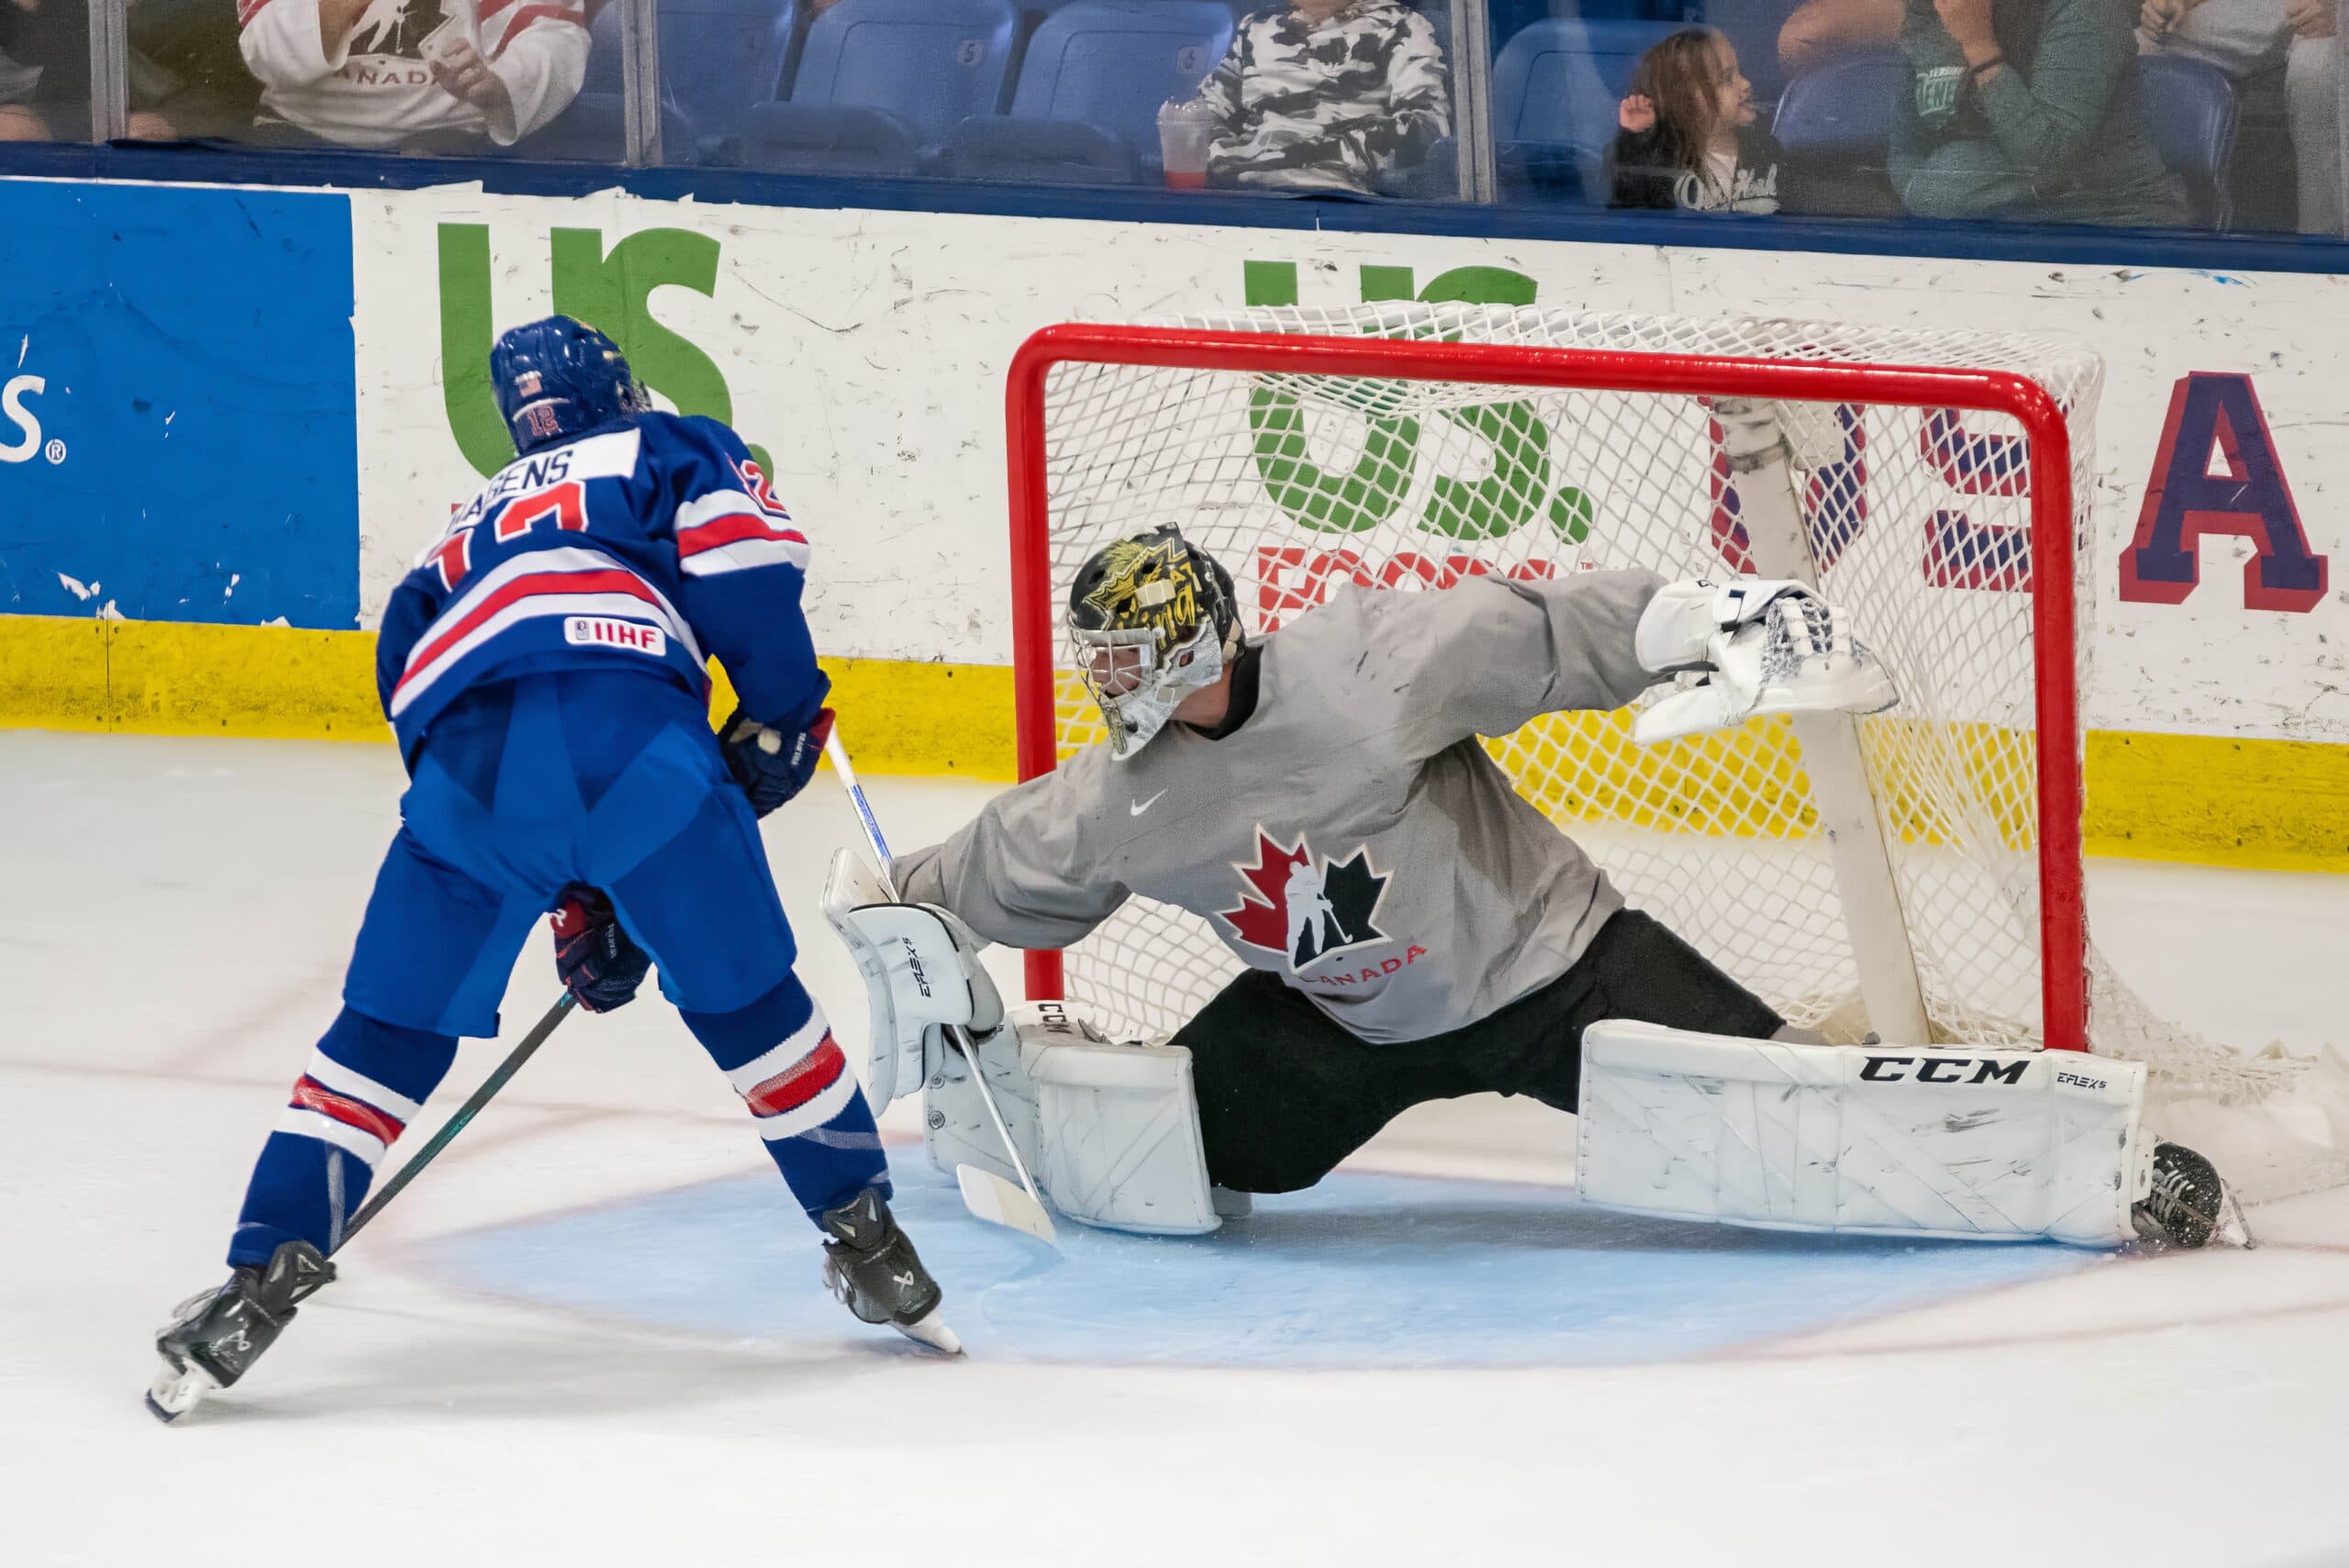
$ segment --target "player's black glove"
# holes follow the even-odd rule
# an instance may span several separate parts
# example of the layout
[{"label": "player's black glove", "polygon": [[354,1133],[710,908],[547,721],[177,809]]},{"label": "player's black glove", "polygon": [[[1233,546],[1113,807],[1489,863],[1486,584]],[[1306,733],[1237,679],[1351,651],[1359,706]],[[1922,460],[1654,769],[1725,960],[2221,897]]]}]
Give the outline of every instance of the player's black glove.
[{"label": "player's black glove", "polygon": [[749,799],[756,815],[763,817],[801,792],[813,777],[834,724],[834,710],[823,706],[803,730],[772,727],[750,718],[739,706],[719,734],[729,773]]},{"label": "player's black glove", "polygon": [[563,889],[551,917],[559,977],[582,1007],[596,1013],[610,1012],[633,999],[650,967],[650,955],[624,931],[608,899],[596,888],[575,884]]}]

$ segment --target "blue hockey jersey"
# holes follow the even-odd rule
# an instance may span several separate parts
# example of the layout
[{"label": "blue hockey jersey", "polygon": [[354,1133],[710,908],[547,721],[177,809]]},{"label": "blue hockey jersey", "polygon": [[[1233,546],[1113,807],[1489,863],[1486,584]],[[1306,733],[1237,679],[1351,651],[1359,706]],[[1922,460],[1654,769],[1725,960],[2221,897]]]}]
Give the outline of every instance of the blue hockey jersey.
[{"label": "blue hockey jersey", "polygon": [[721,662],[750,717],[789,730],[812,720],[827,690],[800,606],[809,547],[739,437],[715,419],[647,413],[517,459],[455,513],[443,535],[395,591],[384,613],[376,658],[379,697],[410,762],[433,717],[472,684],[528,673],[636,663],[665,672],[706,700],[708,656]]}]

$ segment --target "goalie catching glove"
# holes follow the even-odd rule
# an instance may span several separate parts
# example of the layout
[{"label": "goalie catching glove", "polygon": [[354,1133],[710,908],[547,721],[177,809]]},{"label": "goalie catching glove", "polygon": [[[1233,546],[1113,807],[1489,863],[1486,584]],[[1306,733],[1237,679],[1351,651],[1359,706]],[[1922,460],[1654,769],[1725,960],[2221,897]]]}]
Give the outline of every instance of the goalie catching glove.
[{"label": "goalie catching glove", "polygon": [[1878,659],[1852,635],[1845,616],[1800,582],[1741,578],[1720,585],[1702,581],[1670,584],[1657,592],[1643,612],[1635,631],[1635,653],[1642,668],[1659,675],[1696,673],[1700,678],[1651,703],[1634,721],[1633,739],[1644,745],[1730,727],[1759,715],[1827,710],[1863,714],[1884,711],[1898,700],[1897,689]]},{"label": "goalie catching glove", "polygon": [[925,1074],[925,1042],[951,1025],[984,1037],[1002,1025],[1005,1011],[996,989],[976,956],[983,943],[957,917],[934,906],[894,902],[859,859],[846,849],[835,853],[822,897],[826,917],[849,949],[868,985],[871,1032],[867,1095],[876,1109],[920,1087]]}]

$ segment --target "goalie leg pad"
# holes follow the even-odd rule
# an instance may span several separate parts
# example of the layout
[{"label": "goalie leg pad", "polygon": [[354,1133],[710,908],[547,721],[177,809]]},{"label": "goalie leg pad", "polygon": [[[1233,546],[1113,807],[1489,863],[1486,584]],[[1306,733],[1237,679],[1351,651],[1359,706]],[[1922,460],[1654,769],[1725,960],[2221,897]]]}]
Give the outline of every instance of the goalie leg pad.
[{"label": "goalie leg pad", "polygon": [[2153,1140],[2142,1130],[2143,1065],[2069,1052],[1807,1045],[1716,1037],[1612,1019],[1590,1027],[1584,1040],[1576,1175],[1582,1198],[1609,1208],[1769,1229],[1983,1240],[2051,1239],[2085,1246],[2116,1247],[2133,1238],[2130,1209],[2150,1188]]},{"label": "goalie leg pad", "polygon": [[[1111,1044],[1060,1002],[1046,1002],[1013,1008],[1008,1025],[973,1045],[1019,1151],[1045,1195],[1061,1214],[1087,1225],[1146,1234],[1200,1234],[1220,1225],[1207,1173],[1188,1051],[1183,1047]],[[925,1142],[930,1160],[941,1172],[967,1162],[1009,1178],[1009,1169],[963,1060],[950,1052],[933,1060],[925,1099]]]}]

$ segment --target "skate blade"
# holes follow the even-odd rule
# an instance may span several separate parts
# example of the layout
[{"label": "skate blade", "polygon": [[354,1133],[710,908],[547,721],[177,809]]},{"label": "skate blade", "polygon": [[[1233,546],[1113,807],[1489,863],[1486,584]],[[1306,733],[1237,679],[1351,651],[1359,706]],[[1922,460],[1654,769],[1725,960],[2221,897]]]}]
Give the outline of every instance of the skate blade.
[{"label": "skate blade", "polygon": [[182,1370],[166,1362],[144,1397],[145,1406],[156,1418],[169,1425],[211,1394],[218,1391],[222,1385],[201,1366],[192,1362]]},{"label": "skate blade", "polygon": [[1021,1188],[975,1166],[963,1163],[956,1168],[957,1179],[967,1210],[978,1218],[1026,1233],[1050,1245],[1056,1245],[1056,1229],[1045,1210]]},{"label": "skate blade", "polygon": [[892,1323],[893,1327],[908,1338],[946,1356],[959,1356],[963,1354],[963,1345],[957,1335],[945,1322],[934,1307],[931,1312],[914,1323]]}]

